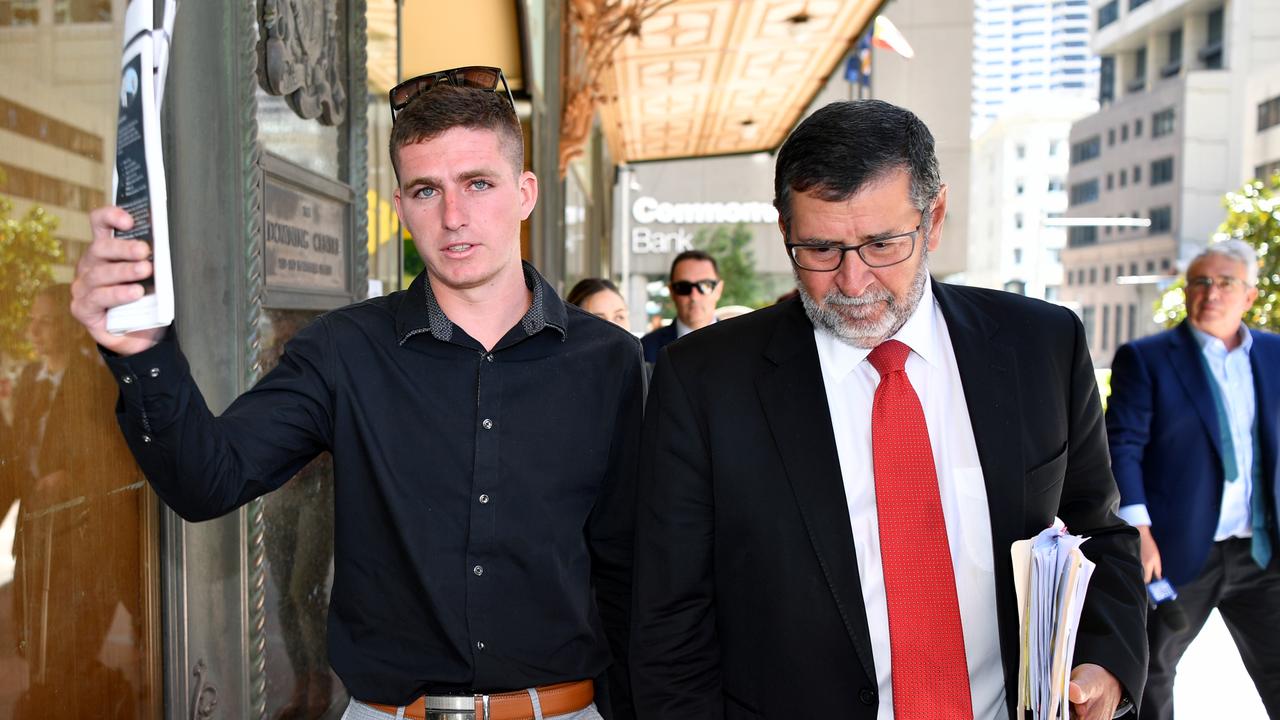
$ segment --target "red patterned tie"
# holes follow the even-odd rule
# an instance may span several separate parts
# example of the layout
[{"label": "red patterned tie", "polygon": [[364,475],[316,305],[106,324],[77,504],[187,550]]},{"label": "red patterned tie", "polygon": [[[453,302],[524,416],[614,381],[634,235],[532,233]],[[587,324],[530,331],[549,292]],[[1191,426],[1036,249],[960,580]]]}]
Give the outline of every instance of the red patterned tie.
[{"label": "red patterned tie", "polygon": [[875,489],[891,643],[891,667],[895,720],[972,720],[972,707],[963,635],[949,545],[928,432],[921,405],[903,367],[911,349],[899,341],[889,340],[874,348],[868,358],[881,377],[872,405],[872,437]]}]

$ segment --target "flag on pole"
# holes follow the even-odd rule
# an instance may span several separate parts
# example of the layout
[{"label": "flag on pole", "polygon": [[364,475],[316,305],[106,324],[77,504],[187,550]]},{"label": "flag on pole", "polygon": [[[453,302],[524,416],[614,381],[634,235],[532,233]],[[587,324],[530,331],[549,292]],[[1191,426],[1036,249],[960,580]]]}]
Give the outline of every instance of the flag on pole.
[{"label": "flag on pole", "polygon": [[875,18],[872,44],[878,47],[896,52],[908,60],[914,57],[914,50],[894,24],[886,16],[880,15]]},{"label": "flag on pole", "polygon": [[864,87],[870,87],[872,62],[871,42],[872,30],[868,29],[859,40],[854,51],[846,61],[845,78],[851,84]]}]

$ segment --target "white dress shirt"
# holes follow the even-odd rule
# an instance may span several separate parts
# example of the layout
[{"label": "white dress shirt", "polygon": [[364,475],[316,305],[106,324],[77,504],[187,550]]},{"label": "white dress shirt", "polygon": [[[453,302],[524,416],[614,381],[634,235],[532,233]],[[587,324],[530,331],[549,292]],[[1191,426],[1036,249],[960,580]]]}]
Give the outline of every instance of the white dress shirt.
[{"label": "white dress shirt", "polygon": [[[983,475],[951,341],[941,312],[937,310],[931,286],[927,285],[917,309],[894,337],[912,349],[904,369],[922,403],[933,453],[955,578],[975,720],[1007,720],[1003,664],[1000,652],[990,520]],[[894,719],[890,637],[873,474],[871,430],[872,401],[880,376],[866,359],[870,350],[855,348],[820,330],[814,329],[849,512],[879,691],[879,719]]]},{"label": "white dress shirt", "polygon": [[[1194,328],[1192,330],[1212,375],[1208,380],[1217,384],[1229,425],[1239,477],[1235,481],[1224,483],[1218,523],[1214,541],[1252,537],[1251,510],[1254,452],[1253,430],[1256,412],[1256,397],[1249,356],[1253,342],[1252,335],[1243,324],[1239,329],[1241,343],[1229,352],[1222,340]],[[1132,504],[1119,508],[1118,515],[1131,525],[1152,525],[1146,504]],[[1218,432],[1215,407],[1214,433]]]}]

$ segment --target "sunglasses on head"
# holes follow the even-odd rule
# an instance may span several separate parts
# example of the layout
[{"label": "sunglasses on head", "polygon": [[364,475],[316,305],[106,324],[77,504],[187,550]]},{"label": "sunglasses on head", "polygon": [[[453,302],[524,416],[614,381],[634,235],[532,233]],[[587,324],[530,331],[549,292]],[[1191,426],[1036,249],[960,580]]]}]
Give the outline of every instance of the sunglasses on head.
[{"label": "sunglasses on head", "polygon": [[500,68],[485,66],[465,66],[423,74],[399,83],[389,91],[389,99],[393,123],[397,113],[402,110],[414,99],[442,84],[448,84],[458,87],[472,88],[496,92],[499,81],[514,109],[514,98]]},{"label": "sunglasses on head", "polygon": [[696,286],[702,295],[708,295],[713,292],[720,282],[718,279],[704,279],[696,281],[675,281],[670,284],[671,291],[674,295],[681,296],[687,296],[691,294]]}]

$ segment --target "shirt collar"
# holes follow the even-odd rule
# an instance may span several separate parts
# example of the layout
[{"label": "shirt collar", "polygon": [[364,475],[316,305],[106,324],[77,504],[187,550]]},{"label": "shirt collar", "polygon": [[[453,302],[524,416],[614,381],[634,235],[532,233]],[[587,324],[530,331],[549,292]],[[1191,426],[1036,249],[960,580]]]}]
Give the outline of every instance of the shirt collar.
[{"label": "shirt collar", "polygon": [[[1228,354],[1225,344],[1221,339],[1200,330],[1188,322],[1189,326],[1203,353],[1221,356]],[[1247,357],[1250,353],[1253,343],[1252,335],[1245,324],[1241,323],[1237,333],[1241,343],[1237,349],[1242,350]]]},{"label": "shirt collar", "polygon": [[[906,322],[891,338],[902,342],[929,364],[938,365],[939,353],[935,319],[937,311],[931,282],[927,281],[919,303]],[[843,379],[870,355],[870,349],[854,347],[824,330],[815,328],[815,339],[828,376],[836,380]]]},{"label": "shirt collar", "polygon": [[[403,345],[411,336],[428,331],[434,338],[443,342],[452,342],[456,325],[449,319],[440,306],[428,279],[428,272],[424,269],[412,283],[402,299],[396,318],[399,344]],[[563,340],[567,335],[567,313],[564,303],[547,281],[529,263],[521,261],[526,287],[532,292],[532,300],[529,308],[520,321],[519,326],[526,336],[532,336],[549,327],[558,332]]]}]

